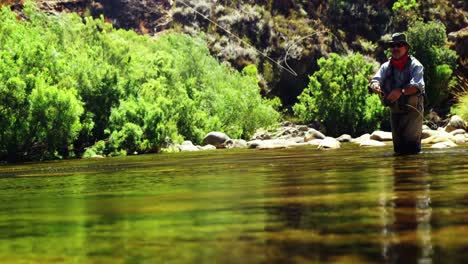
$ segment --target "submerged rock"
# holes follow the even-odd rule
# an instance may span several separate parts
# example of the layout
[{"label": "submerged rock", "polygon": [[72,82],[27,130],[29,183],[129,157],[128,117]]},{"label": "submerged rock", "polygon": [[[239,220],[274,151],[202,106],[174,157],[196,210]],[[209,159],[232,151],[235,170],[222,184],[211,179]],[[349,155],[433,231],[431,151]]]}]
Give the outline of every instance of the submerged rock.
[{"label": "submerged rock", "polygon": [[431,148],[441,149],[446,148],[456,147],[457,146],[454,142],[450,141],[445,141],[447,142],[440,142],[432,145]]},{"label": "submerged rock", "polygon": [[359,143],[361,147],[381,147],[386,146],[386,144],[380,141],[375,140],[371,139],[366,139],[368,140],[363,140]]},{"label": "submerged rock", "polygon": [[376,131],[372,133],[370,137],[371,140],[384,141],[392,141],[392,133],[390,132],[378,131]]}]

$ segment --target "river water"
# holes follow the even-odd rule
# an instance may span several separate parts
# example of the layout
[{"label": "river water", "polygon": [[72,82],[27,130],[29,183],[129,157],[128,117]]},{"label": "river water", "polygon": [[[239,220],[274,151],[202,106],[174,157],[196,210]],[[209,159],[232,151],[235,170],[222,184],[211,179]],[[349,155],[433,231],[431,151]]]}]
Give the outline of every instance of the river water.
[{"label": "river water", "polygon": [[320,151],[309,147],[266,151],[245,150],[149,155],[93,160],[77,160],[0,166],[0,263],[303,263],[468,263],[468,149],[426,150],[418,156],[394,157],[390,148],[361,149],[346,144],[342,149],[335,151]]}]

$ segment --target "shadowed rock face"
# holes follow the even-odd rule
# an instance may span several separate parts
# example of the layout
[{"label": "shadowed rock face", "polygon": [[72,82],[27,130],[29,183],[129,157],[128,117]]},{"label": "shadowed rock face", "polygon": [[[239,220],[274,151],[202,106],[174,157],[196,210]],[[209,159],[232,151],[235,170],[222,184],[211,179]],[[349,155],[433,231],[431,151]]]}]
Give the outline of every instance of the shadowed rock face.
[{"label": "shadowed rock face", "polygon": [[141,33],[152,33],[161,31],[167,29],[171,20],[169,13],[172,4],[172,0],[149,0],[145,1],[127,0],[100,0],[92,3],[92,12],[93,16],[98,16],[102,14],[107,18],[112,20],[112,23],[119,28],[131,29]]}]

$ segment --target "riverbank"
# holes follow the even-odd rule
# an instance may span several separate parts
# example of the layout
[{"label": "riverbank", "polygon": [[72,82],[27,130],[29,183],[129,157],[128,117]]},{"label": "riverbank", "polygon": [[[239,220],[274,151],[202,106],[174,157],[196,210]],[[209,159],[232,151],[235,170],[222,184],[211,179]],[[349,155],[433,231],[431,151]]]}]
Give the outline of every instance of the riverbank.
[{"label": "riverbank", "polygon": [[[314,128],[306,125],[297,125],[288,121],[282,123],[274,130],[259,129],[249,141],[242,139],[232,139],[224,133],[220,132],[210,132],[205,137],[202,145],[196,145],[189,141],[185,141],[181,144],[172,145],[162,151],[165,152],[185,152],[204,151],[220,149],[234,149],[243,148],[263,150],[270,149],[279,149],[306,146],[311,146],[322,150],[335,149],[340,149],[343,144],[355,144],[361,147],[383,147],[392,145],[392,133],[387,131],[375,131],[371,133],[367,133],[354,138],[347,134],[344,134],[336,138],[328,136]],[[422,143],[427,147],[439,149],[456,147],[460,145],[465,145],[468,141],[467,122],[455,115],[450,120],[446,126],[432,129],[426,125],[423,126],[422,139]],[[103,156],[94,156],[95,159]]]}]

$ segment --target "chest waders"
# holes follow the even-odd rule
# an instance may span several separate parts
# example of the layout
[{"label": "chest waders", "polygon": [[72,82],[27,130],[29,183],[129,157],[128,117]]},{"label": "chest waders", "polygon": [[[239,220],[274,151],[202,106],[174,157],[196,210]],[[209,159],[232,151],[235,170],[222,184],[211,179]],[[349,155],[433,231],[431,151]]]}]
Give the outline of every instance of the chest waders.
[{"label": "chest waders", "polygon": [[[421,152],[421,140],[424,105],[424,95],[419,92],[417,94],[411,95],[402,95],[394,104],[390,103],[384,99],[383,103],[391,109],[391,122],[394,150],[398,154],[415,154]],[[411,79],[410,65],[411,65],[412,58],[410,57],[406,63],[403,72],[398,72],[391,63],[390,63],[387,71],[383,89],[385,99],[393,89],[400,89],[408,87]]]}]

